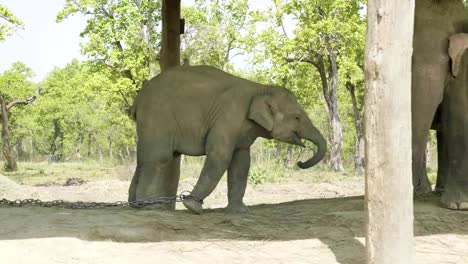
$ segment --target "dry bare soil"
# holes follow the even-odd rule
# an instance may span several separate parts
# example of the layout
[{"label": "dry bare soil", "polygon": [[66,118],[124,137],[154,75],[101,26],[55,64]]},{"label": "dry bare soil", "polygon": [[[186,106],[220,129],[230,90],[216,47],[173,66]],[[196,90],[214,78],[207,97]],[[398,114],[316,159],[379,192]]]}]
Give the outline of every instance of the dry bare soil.
[{"label": "dry bare soil", "polygon": [[[225,182],[207,199],[205,208],[210,208],[201,216],[190,214],[179,205],[177,212],[164,212],[153,210],[119,209],[91,209],[81,210],[31,207],[27,208],[0,208],[0,263],[14,264],[19,263],[49,264],[56,263],[130,263],[309,263],[326,264],[331,263],[350,264],[365,263],[363,181],[358,177],[331,183],[286,183],[249,186],[246,196],[246,202],[250,208],[249,215],[235,216],[224,215],[221,208],[226,204]],[[438,206],[438,196],[415,200],[415,243],[417,263],[432,264],[451,263],[468,264],[468,212],[460,212],[443,209]],[[91,181],[79,186],[57,186],[41,187],[20,185],[0,175],[0,196],[11,199],[30,198],[93,201],[113,201],[126,199],[128,182],[117,180]],[[182,181],[180,190],[191,189],[195,179]]]}]

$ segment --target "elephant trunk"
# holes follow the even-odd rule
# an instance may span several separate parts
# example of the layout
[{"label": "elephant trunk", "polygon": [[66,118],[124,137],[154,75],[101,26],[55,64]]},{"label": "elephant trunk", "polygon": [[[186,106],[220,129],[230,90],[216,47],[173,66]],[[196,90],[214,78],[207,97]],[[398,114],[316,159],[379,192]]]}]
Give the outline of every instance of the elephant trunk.
[{"label": "elephant trunk", "polygon": [[307,127],[304,132],[304,139],[305,139],[311,142],[317,146],[317,151],[313,157],[308,160],[304,162],[299,161],[297,164],[299,168],[304,169],[310,168],[319,162],[324,158],[327,151],[327,143],[325,139],[318,129],[313,126],[311,122]]}]

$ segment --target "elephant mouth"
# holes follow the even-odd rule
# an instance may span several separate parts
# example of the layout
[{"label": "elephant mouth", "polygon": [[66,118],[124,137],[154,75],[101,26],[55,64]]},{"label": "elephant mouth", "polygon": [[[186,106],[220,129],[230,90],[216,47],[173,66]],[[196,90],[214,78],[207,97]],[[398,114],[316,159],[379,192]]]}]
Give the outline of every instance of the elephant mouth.
[{"label": "elephant mouth", "polygon": [[302,147],[305,147],[304,143],[303,143],[301,138],[297,132],[293,132],[293,144],[295,144]]}]

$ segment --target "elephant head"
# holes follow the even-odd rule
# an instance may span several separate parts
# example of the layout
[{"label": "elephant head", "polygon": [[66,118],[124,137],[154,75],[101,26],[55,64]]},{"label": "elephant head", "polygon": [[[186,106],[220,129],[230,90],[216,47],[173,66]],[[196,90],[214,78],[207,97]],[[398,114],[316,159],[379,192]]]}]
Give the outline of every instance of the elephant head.
[{"label": "elephant head", "polygon": [[296,163],[300,168],[304,169],[312,167],[323,159],[327,150],[327,144],[325,139],[318,129],[314,126],[304,110],[298,102],[296,97],[287,89],[278,87],[269,89],[267,93],[255,96],[252,100],[249,111],[249,119],[252,120],[268,131],[270,136],[275,139],[284,142],[298,145],[303,147],[302,139],[308,140],[317,146],[317,151],[313,157],[306,161]]}]

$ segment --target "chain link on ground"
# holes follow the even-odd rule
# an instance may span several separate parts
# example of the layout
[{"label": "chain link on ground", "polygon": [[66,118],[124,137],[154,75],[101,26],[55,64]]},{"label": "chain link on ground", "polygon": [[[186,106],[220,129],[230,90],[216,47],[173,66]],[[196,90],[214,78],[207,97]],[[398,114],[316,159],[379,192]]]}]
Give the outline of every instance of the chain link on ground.
[{"label": "chain link on ground", "polygon": [[0,207],[19,207],[36,206],[38,207],[76,209],[110,208],[136,208],[140,209],[149,208],[154,205],[170,204],[171,203],[180,202],[186,199],[192,199],[197,201],[203,204],[203,200],[191,195],[189,191],[185,191],[180,194],[176,196],[172,197],[157,197],[149,198],[146,200],[140,200],[128,202],[127,201],[105,202],[91,202],[77,201],[73,202],[61,200],[43,201],[39,199],[23,199],[9,200],[4,198],[0,200]]}]

